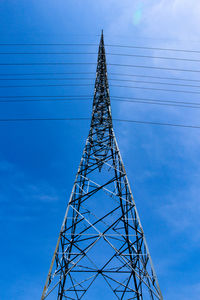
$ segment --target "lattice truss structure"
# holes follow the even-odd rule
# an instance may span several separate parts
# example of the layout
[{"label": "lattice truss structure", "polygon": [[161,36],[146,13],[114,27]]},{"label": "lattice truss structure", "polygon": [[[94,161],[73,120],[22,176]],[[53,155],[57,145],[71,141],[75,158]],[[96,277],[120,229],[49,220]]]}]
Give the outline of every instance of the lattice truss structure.
[{"label": "lattice truss structure", "polygon": [[133,197],[113,130],[105,54],[104,42],[102,33],[99,49],[91,126],[66,212],[44,290],[41,299],[113,299],[146,299],[163,299],[155,273]]}]

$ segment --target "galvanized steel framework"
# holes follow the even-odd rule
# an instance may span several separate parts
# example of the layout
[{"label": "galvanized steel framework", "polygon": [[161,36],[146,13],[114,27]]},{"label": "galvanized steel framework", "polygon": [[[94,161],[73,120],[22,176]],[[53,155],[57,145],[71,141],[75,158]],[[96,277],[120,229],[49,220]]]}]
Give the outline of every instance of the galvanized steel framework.
[{"label": "galvanized steel framework", "polygon": [[103,35],[102,33],[99,49],[97,67],[91,126],[75,181],[58,240],[44,289],[41,299],[98,299],[104,290],[104,299],[129,299],[146,300],[163,299],[159,286],[145,238],[128,180],[113,129],[107,74],[106,60]]}]

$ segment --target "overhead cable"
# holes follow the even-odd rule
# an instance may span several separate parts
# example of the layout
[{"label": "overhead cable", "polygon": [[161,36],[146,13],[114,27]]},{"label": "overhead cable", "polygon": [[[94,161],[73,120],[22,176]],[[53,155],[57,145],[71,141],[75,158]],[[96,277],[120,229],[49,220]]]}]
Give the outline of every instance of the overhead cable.
[{"label": "overhead cable", "polygon": [[[95,71],[93,72],[43,72],[25,73],[0,73],[0,76],[23,76],[48,75],[95,75]],[[200,82],[200,80],[194,79],[184,78],[164,77],[160,76],[156,76],[140,74],[131,74],[117,73],[109,72],[108,77],[109,75],[114,76],[118,76],[135,77],[150,78],[154,79],[171,80],[198,82]],[[7,80],[13,80],[9,78],[8,78]],[[26,79],[27,80],[29,80],[29,78]],[[23,78],[24,80],[25,80],[25,78]],[[30,80],[32,80],[31,77]],[[0,80],[2,80],[1,78]]]},{"label": "overhead cable", "polygon": [[[157,59],[170,60],[181,61],[196,62],[200,62],[200,59],[183,58],[177,57],[168,57],[149,55],[130,54],[124,53],[112,53],[108,52],[105,54],[111,56],[130,57],[144,58]],[[0,55],[98,55],[98,53],[96,52],[0,52]]]},{"label": "overhead cable", "polygon": [[164,51],[172,51],[177,52],[194,53],[200,53],[200,50],[181,49],[173,48],[154,47],[142,46],[125,45],[115,44],[105,44],[105,46],[109,47],[122,48],[139,49],[153,50]]},{"label": "overhead cable", "polygon": [[[90,80],[92,81],[96,79],[94,78],[80,78],[75,77],[73,78],[69,78],[63,77],[65,78],[8,78],[10,79],[4,78],[0,79],[0,80],[5,81],[27,81],[41,81],[56,81],[81,80],[85,81],[86,80]],[[179,83],[171,83],[163,82],[143,81],[123,79],[109,78],[109,81],[126,82],[140,83],[151,84],[165,85],[174,86],[189,87],[200,88],[200,85],[181,84]]]},{"label": "overhead cable", "polygon": [[[163,106],[179,107],[190,108],[195,108],[200,109],[200,103],[192,103],[186,102],[186,104],[179,103],[178,101],[176,102],[169,101],[171,102],[169,102],[165,101],[148,99],[146,100],[134,99],[130,100],[125,98],[123,99],[112,97],[112,103],[113,101],[124,102],[142,104],[160,105]],[[28,104],[34,102],[44,102],[63,103],[77,101],[91,101],[92,99],[92,97],[88,98],[72,98],[74,99],[66,98],[53,98],[51,99],[47,98],[39,99],[41,98],[35,99],[30,99],[10,100],[0,100],[0,103],[8,104],[13,103],[11,104],[18,103],[24,103]]]},{"label": "overhead cable", "polygon": [[[39,65],[37,66],[46,65],[86,65],[96,65],[96,63],[90,62],[38,62],[36,63],[0,63],[0,66],[28,66]],[[200,70],[188,69],[175,68],[163,67],[148,66],[142,65],[137,65],[123,64],[113,63],[109,63],[106,65],[111,66],[125,67],[138,68],[143,68],[152,69],[176,71],[190,72],[199,73],[200,71]]]},{"label": "overhead cable", "polygon": [[132,86],[116,85],[112,84],[109,86],[113,87],[128,88],[140,89],[145,90],[153,90],[158,91],[173,92],[180,93],[195,94],[200,94],[200,90],[199,92],[197,91],[189,91],[183,90],[165,89],[159,88],[143,87]]},{"label": "overhead cable", "polygon": [[[112,120],[119,122],[133,123],[140,124],[157,125],[162,126],[166,126],[179,127],[195,129],[200,129],[200,126],[196,125],[179,124],[171,123],[154,122],[150,121],[131,120],[128,120],[115,118]],[[11,122],[38,121],[73,121],[82,120],[80,121],[86,120],[90,120],[90,118],[86,117],[82,117],[80,118],[16,118],[0,119],[0,122]]]},{"label": "overhead cable", "polygon": [[151,75],[137,74],[129,74],[117,73],[109,72],[108,77],[109,75],[118,76],[135,77],[150,78],[154,79],[171,80],[185,81],[200,82],[200,80],[195,79],[183,78],[168,77],[156,76]]},{"label": "overhead cable", "polygon": [[[55,101],[53,102],[59,101],[63,101],[84,100],[90,100],[94,97],[91,95],[65,95],[59,96],[61,95],[54,96],[48,95],[44,96],[44,95],[31,96],[27,96],[21,95],[23,96],[1,96],[0,98],[5,100],[0,100],[0,102],[6,103],[10,103],[17,102],[15,103],[21,102],[25,102],[44,101]],[[145,101],[159,103],[165,103],[181,105],[183,104],[188,106],[192,105],[193,106],[199,106],[200,102],[188,102],[184,101],[166,100],[148,98],[121,96],[117,96],[113,95],[112,97],[111,95],[111,102],[114,100],[118,100],[126,102],[137,101],[141,101],[141,102]]]},{"label": "overhead cable", "polygon": [[186,69],[177,68],[161,67],[150,66],[138,65],[122,64],[113,63],[109,63],[106,65],[112,66],[127,67],[136,68],[140,68],[155,69],[162,70],[173,71],[190,72],[199,73],[200,71],[200,70]]},{"label": "overhead cable", "polygon": [[[158,47],[142,46],[132,45],[112,44],[105,44],[106,47],[122,48],[137,49],[151,50],[166,51],[182,52],[189,53],[200,53],[200,50],[192,49],[186,49],[170,48]],[[0,43],[0,47],[2,47],[7,46],[5,47],[14,46],[46,46],[44,47],[49,46],[79,46],[77,47],[84,46],[93,46],[98,47],[99,45],[95,43]]]},{"label": "overhead cable", "polygon": [[[0,88],[26,88],[43,87],[69,87],[73,86],[75,87],[80,86],[85,87],[90,86],[94,86],[94,84],[75,84],[71,83],[73,84],[50,84],[42,85],[44,84],[38,85],[14,85],[0,86]],[[160,91],[181,93],[194,94],[200,94],[200,91],[194,91],[180,90],[156,88],[148,87],[129,86],[120,85],[110,84],[110,88],[111,87],[130,88],[146,90],[151,90]]]}]

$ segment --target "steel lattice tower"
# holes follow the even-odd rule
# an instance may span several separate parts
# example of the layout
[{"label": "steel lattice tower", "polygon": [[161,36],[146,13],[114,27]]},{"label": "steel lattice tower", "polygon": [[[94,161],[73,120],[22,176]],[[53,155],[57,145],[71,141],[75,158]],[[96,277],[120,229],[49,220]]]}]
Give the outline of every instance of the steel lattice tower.
[{"label": "steel lattice tower", "polygon": [[66,212],[48,275],[41,299],[75,299],[121,299],[128,300],[132,299],[143,300],[163,299],[159,286],[138,214],[113,129],[109,92],[103,33],[102,33],[99,48],[91,124],[89,133]]}]

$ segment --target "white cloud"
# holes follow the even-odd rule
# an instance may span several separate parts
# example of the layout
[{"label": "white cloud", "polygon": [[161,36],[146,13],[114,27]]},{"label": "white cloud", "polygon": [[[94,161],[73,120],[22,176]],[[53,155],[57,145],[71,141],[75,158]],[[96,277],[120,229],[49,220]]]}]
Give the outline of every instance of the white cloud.
[{"label": "white cloud", "polygon": [[48,204],[52,207],[53,204],[59,200],[59,196],[64,191],[58,191],[46,181],[42,180],[38,182],[36,180],[32,181],[26,173],[16,165],[4,159],[0,158],[0,170],[2,181],[1,179],[0,198],[1,209],[0,218],[2,220],[17,221],[29,221],[36,217],[41,208],[46,206]]},{"label": "white cloud", "polygon": [[169,289],[165,295],[166,299],[179,300],[180,300],[199,299],[200,289],[200,283],[195,283],[190,285],[188,284],[187,284],[183,286],[177,286],[177,283],[176,285],[176,289]]},{"label": "white cloud", "polygon": [[[115,7],[117,7],[118,16],[116,13],[115,19],[111,18],[110,28],[108,28],[108,33],[120,35],[132,38],[131,39],[145,37],[155,39],[172,39],[180,41],[192,40],[200,42],[199,35],[199,30],[200,20],[199,16],[200,12],[200,2],[193,0],[190,1],[186,0],[162,0],[158,1],[152,0],[147,2],[145,1],[133,1],[129,0],[124,2],[115,2]],[[134,23],[134,16],[138,11],[140,15],[140,21],[135,27]],[[108,1],[110,9],[113,5],[113,1]],[[134,32],[134,26],[140,33],[136,35],[137,32]]]},{"label": "white cloud", "polygon": [[163,206],[159,207],[159,211],[161,215],[165,220],[169,226],[170,232],[176,235],[180,233],[184,235],[187,241],[191,240],[199,243],[200,237],[199,226],[200,228],[200,197],[199,199],[200,191],[199,184],[195,181],[193,185],[189,186],[189,188],[184,188],[182,189],[177,187],[177,191],[172,191],[174,192],[174,196],[172,199],[172,195],[169,196],[166,202]]},{"label": "white cloud", "polygon": [[198,1],[194,0],[189,1],[185,0],[163,0],[157,1],[151,7],[147,7],[144,12],[144,25],[143,32],[160,38],[164,38],[180,40],[186,41],[187,40],[199,40],[199,30],[200,20],[199,16],[200,12],[200,4]]}]

